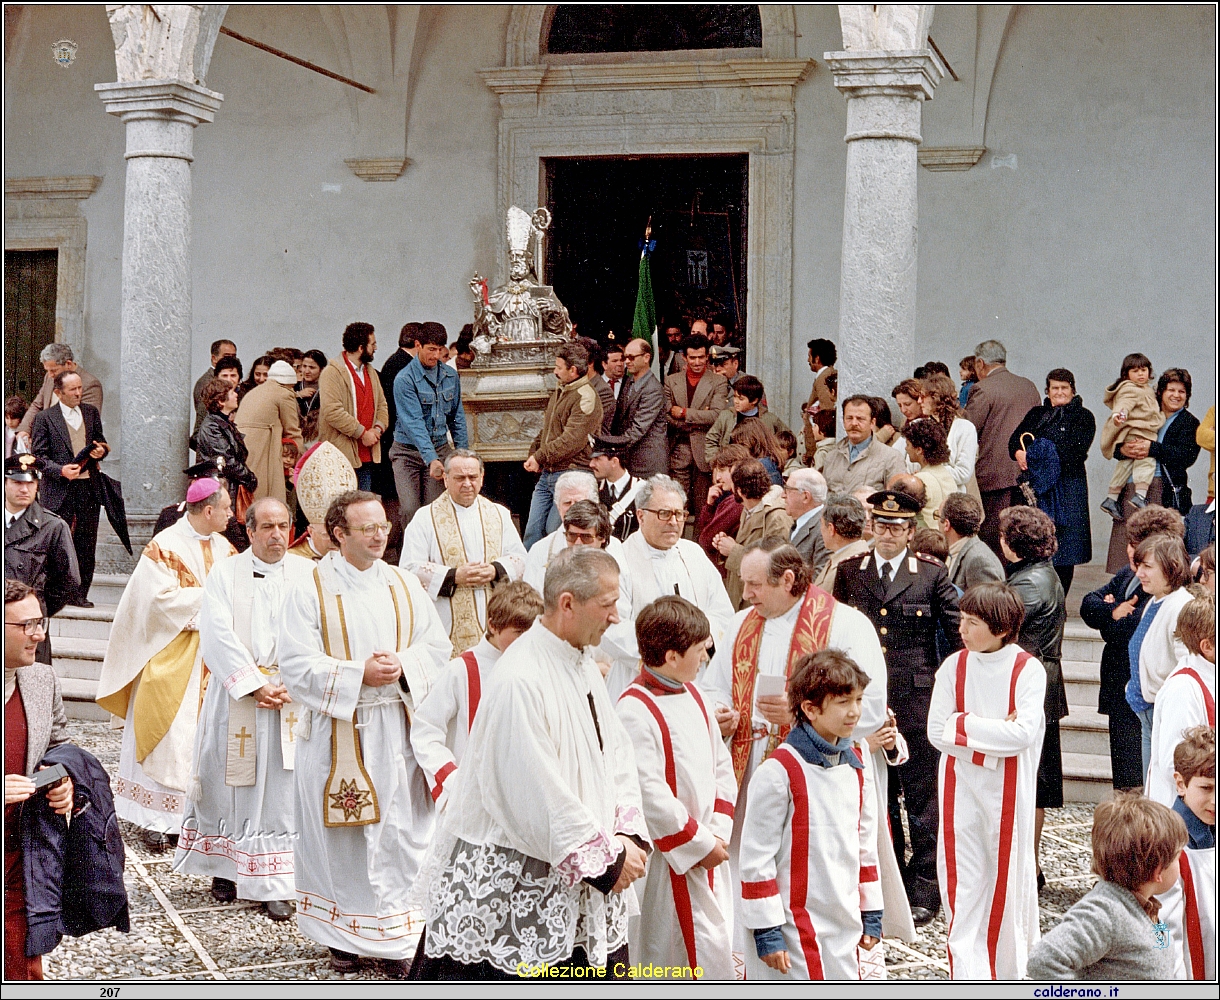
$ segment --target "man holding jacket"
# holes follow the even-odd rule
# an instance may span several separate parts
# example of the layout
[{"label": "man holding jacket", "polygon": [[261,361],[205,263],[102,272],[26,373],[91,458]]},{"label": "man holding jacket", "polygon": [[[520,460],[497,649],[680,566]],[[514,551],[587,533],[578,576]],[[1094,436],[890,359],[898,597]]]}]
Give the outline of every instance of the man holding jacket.
[{"label": "man holding jacket", "polygon": [[590,439],[600,431],[602,422],[602,405],[597,393],[589,383],[588,370],[589,360],[587,348],[572,341],[560,347],[556,355],[554,373],[559,385],[552,392],[545,408],[542,429],[532,444],[524,467],[527,472],[540,474],[532,498],[523,542],[527,550],[546,534],[557,529],[560,521],[553,494],[555,482],[563,472],[573,469],[588,470],[591,452]]}]

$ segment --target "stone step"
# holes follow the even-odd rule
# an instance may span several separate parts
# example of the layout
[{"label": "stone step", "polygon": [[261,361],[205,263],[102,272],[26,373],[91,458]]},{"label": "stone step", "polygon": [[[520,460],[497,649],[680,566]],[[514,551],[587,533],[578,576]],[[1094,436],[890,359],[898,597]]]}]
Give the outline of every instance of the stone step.
[{"label": "stone step", "polygon": [[88,679],[94,682],[98,679],[108,644],[107,640],[84,638],[61,638],[52,640],[53,667],[60,678],[73,678]]},{"label": "stone step", "polygon": [[1100,683],[1100,664],[1096,662],[1073,660],[1064,660],[1061,665],[1068,705],[1097,706]]},{"label": "stone step", "polygon": [[130,578],[130,574],[114,574],[96,573],[89,591],[89,599],[97,605],[106,605],[117,606],[126,585]]},{"label": "stone step", "polygon": [[110,713],[95,703],[97,680],[73,677],[60,676],[60,685],[66,714],[69,718],[90,721],[106,721],[111,718]]},{"label": "stone step", "polygon": [[1078,620],[1069,619],[1065,626],[1061,656],[1065,660],[1100,663],[1105,643],[1097,631],[1088,627]]},{"label": "stone step", "polygon": [[95,603],[95,607],[90,609],[68,606],[51,619],[50,632],[53,642],[57,637],[108,640],[116,605]]},{"label": "stone step", "polygon": [[1112,774],[1109,756],[1064,752],[1062,756],[1063,781],[1065,802],[1100,802],[1110,797],[1112,793]]},{"label": "stone step", "polygon": [[1097,712],[1095,708],[1077,705],[1069,705],[1069,715],[1060,721],[1061,748],[1063,752],[1103,757],[1109,759],[1109,742],[1107,717]]}]

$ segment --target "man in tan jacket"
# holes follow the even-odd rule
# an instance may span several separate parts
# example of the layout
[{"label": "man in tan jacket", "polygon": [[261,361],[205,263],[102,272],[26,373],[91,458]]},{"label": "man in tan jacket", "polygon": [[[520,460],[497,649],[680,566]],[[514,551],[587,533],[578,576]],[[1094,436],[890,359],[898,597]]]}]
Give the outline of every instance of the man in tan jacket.
[{"label": "man in tan jacket", "polygon": [[318,431],[320,440],[330,442],[342,452],[355,469],[360,489],[371,492],[374,468],[381,460],[380,438],[389,425],[388,407],[378,374],[370,365],[376,351],[376,337],[372,324],[356,322],[346,326],[343,337],[343,353],[330,361],[318,379],[319,407]]},{"label": "man in tan jacket", "polygon": [[803,418],[802,422],[806,464],[812,463],[819,438],[810,431],[810,424],[816,425],[821,436],[834,437],[836,426],[837,380],[831,377],[836,376],[837,349],[834,343],[824,338],[816,338],[808,342],[808,366],[815,376],[809,399],[802,409]]},{"label": "man in tan jacket", "polygon": [[258,477],[258,485],[254,492],[253,500],[271,497],[286,502],[285,472],[283,462],[283,439],[290,438],[301,453],[304,445],[300,429],[299,409],[294,389],[296,374],[286,361],[277,361],[272,364],[266,381],[250,390],[243,398],[233,420],[244,436],[248,452],[247,467]]},{"label": "man in tan jacket", "polygon": [[842,413],[845,436],[826,449],[821,470],[830,492],[849,494],[866,489],[872,491],[883,489],[891,477],[905,471],[905,459],[897,450],[879,440],[872,405],[867,396],[857,395],[843,401]]},{"label": "man in tan jacket", "polygon": [[828,593],[833,593],[838,566],[856,556],[863,556],[869,552],[868,542],[863,538],[863,531],[868,514],[861,502],[854,496],[842,494],[828,495],[820,521],[820,529],[825,547],[830,553],[829,561],[815,574],[814,584]]},{"label": "man in tan jacket", "polygon": [[705,440],[708,430],[722,411],[729,407],[729,385],[724,377],[708,371],[708,342],[706,337],[694,335],[685,342],[686,367],[667,376],[664,383],[666,419],[669,427],[669,468],[674,478],[682,485],[688,496],[692,518],[698,524],[711,484],[710,464],[705,453]]},{"label": "man in tan jacket", "polygon": [[46,345],[40,353],[40,360],[46,373],[42,386],[30,404],[16,431],[17,435],[23,437],[28,450],[33,422],[39,412],[52,406],[57,402],[53,387],[53,380],[60,371],[74,371],[81,379],[81,401],[96,408],[100,414],[103,403],[103,388],[99,380],[76,364],[72,347],[65,343],[54,342]]}]

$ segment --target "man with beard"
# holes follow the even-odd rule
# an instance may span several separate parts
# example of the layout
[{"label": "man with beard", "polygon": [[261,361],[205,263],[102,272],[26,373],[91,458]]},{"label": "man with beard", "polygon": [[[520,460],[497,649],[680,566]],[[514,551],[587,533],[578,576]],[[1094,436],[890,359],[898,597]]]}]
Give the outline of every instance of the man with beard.
[{"label": "man with beard", "polygon": [[330,361],[318,379],[318,392],[320,397],[318,428],[319,439],[333,444],[348,458],[356,472],[360,490],[371,491],[374,466],[381,461],[381,437],[389,425],[388,407],[378,374],[371,365],[376,349],[376,337],[372,324],[354,321],[346,327],[343,336],[343,353]]}]

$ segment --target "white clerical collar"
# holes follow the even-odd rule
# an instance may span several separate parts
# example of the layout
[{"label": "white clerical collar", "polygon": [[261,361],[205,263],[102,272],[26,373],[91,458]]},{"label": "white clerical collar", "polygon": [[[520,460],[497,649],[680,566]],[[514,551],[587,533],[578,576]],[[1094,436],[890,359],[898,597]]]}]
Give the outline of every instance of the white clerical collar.
[{"label": "white clerical collar", "polygon": [[486,665],[490,666],[497,662],[502,654],[500,650],[496,647],[485,637],[472,650],[477,660]]},{"label": "white clerical collar", "polygon": [[535,621],[535,626],[539,631],[544,645],[548,647],[552,654],[563,660],[575,663],[583,656],[584,650],[576,647],[550,630],[543,622],[541,617]]},{"label": "white clerical collar", "polygon": [[265,575],[282,572],[285,560],[282,558],[278,562],[272,563],[267,563],[260,559],[251,552],[251,558],[253,566],[255,572]]},{"label": "white clerical collar", "polygon": [[641,532],[641,538],[644,542],[647,551],[650,557],[654,559],[662,559],[666,558],[672,553],[676,551],[677,541],[673,547],[666,549],[656,548],[646,541]]},{"label": "white clerical collar", "polygon": [[74,430],[79,430],[83,425],[83,416],[79,407],[69,407],[59,400],[59,405],[65,422]]},{"label": "white clerical collar", "polygon": [[211,538],[211,534],[201,534],[196,531],[187,516],[181,519],[185,525],[187,531],[192,539],[199,541],[208,540]]}]

